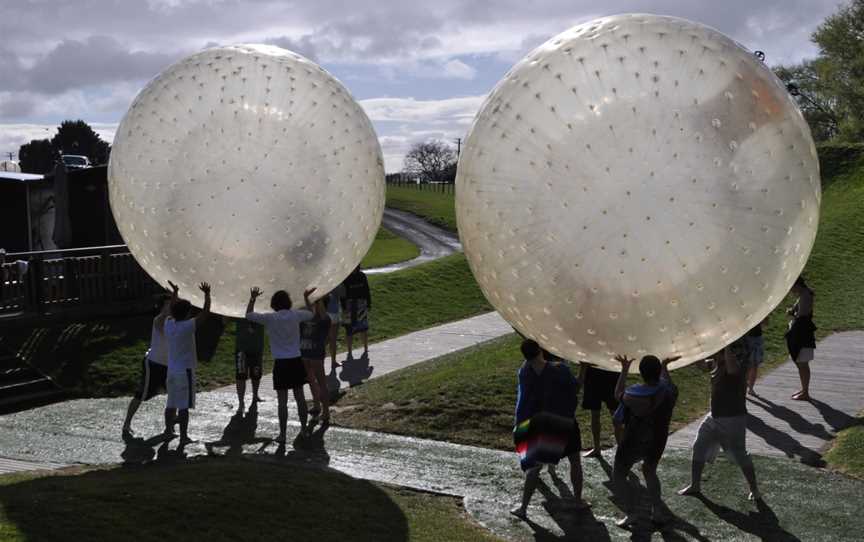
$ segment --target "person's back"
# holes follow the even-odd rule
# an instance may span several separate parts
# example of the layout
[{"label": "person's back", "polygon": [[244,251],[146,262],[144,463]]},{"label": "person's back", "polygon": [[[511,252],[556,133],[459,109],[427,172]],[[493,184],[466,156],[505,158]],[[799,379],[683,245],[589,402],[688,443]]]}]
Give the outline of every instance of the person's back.
[{"label": "person's back", "polygon": [[195,337],[196,320],[191,318],[179,321],[170,316],[165,323],[165,337],[168,343],[168,373],[182,373],[188,370],[195,370],[197,363],[197,351]]},{"label": "person's back", "polygon": [[266,330],[270,341],[271,354],[274,359],[300,358],[300,332],[299,327],[301,322],[311,318],[311,313],[303,310],[283,309],[272,313],[255,313],[247,314],[247,319],[262,324]]},{"label": "person's back", "polygon": [[747,362],[747,347],[744,339],[739,339],[728,347],[734,357],[739,369],[736,373],[729,373],[725,364],[721,358],[717,360],[711,370],[711,414],[714,418],[743,416],[747,414],[746,404],[747,374],[744,369]]}]

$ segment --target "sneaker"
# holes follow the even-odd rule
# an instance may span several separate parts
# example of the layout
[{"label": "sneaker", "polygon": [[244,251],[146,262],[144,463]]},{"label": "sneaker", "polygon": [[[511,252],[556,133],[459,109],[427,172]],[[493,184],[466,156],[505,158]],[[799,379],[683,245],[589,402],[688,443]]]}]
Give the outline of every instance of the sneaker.
[{"label": "sneaker", "polygon": [[637,522],[637,518],[634,516],[628,514],[623,518],[617,521],[616,524],[619,527],[623,529],[628,529],[634,526]]}]

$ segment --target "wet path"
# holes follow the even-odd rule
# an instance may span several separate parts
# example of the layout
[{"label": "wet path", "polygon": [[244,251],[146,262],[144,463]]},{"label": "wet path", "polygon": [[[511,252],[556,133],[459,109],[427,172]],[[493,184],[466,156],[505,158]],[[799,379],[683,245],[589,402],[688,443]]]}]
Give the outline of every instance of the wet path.
[{"label": "wet path", "polygon": [[[811,386],[812,402],[791,400],[791,395],[800,389],[800,382],[796,366],[790,361],[761,376],[755,387],[758,396],[748,396],[748,426],[747,445],[751,454],[772,457],[794,458],[808,464],[817,465],[821,463],[821,453],[830,443],[838,431],[856,423],[855,418],[864,408],[864,331],[835,333],[818,343],[814,360],[810,364],[812,373]],[[681,429],[670,437],[668,446],[687,449],[691,448],[701,419]]]},{"label": "wet path", "polygon": [[382,225],[395,234],[415,244],[420,250],[420,255],[410,260],[376,268],[366,269],[367,274],[389,273],[416,266],[463,250],[457,235],[433,225],[413,214],[393,209],[385,208]]}]

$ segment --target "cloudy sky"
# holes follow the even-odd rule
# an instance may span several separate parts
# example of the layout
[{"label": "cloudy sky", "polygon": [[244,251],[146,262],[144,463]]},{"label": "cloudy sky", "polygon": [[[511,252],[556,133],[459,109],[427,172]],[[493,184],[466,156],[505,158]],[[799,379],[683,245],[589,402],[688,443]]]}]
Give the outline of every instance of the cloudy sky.
[{"label": "cloudy sky", "polygon": [[413,142],[434,137],[448,141],[464,135],[483,98],[513,63],[541,42],[575,24],[599,16],[625,12],[646,12],[681,16],[713,26],[751,49],[765,50],[770,64],[794,62],[816,54],[808,37],[818,24],[844,2],[837,0],[608,0],[601,2],[590,0],[440,0],[425,2],[385,0],[0,0],[0,153],[17,152],[19,145],[35,137],[50,137],[61,120],[83,118],[108,141],[134,96],[151,77],[181,57],[215,44],[266,42],[289,48],[317,61],[344,83],[365,108],[380,135],[388,172],[400,170],[403,155]]}]

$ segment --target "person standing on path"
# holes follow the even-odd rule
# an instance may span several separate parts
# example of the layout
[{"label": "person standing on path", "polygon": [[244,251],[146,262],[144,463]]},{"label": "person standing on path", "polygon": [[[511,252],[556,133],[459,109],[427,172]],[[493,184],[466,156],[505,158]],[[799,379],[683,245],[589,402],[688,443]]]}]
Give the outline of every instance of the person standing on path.
[{"label": "person standing on path", "polygon": [[[286,441],[287,413],[287,390],[292,390],[297,405],[302,434],[307,434],[307,406],[303,390],[307,377],[300,350],[300,323],[311,319],[313,315],[309,310],[293,310],[291,296],[284,290],[277,291],[271,298],[272,313],[260,313],[254,312],[255,301],[263,293],[257,286],[250,289],[250,297],[247,307],[246,319],[265,326],[269,339],[271,354],[274,359],[273,376],[273,387],[277,394],[279,426],[279,434],[276,441],[284,445]],[[303,292],[308,306],[308,299],[314,289]]]},{"label": "person standing on path", "polygon": [[745,341],[748,353],[747,366],[747,382],[748,388],[747,393],[750,395],[756,395],[754,387],[758,376],[758,369],[764,360],[764,341],[762,325],[764,320],[748,331],[745,337]]},{"label": "person standing on path", "polygon": [[345,289],[344,284],[340,284],[328,294],[327,309],[327,313],[331,322],[328,340],[331,359],[331,365],[330,369],[332,373],[341,365],[336,361],[337,352],[337,345],[339,329],[341,320],[340,315],[344,297],[345,297]]},{"label": "person standing on path", "polygon": [[169,315],[172,304],[176,299],[178,290],[177,286],[169,282],[173,292],[171,296],[165,295],[162,301],[160,311],[152,321],[150,345],[142,361],[142,370],[140,387],[130,401],[122,429],[122,436],[124,440],[133,438],[135,434],[131,427],[132,421],[142,402],[147,401],[156,395],[166,387],[168,356],[168,349],[164,334],[164,324]]},{"label": "person standing on path", "polygon": [[643,356],[638,367],[644,383],[626,387],[627,376],[633,359],[620,355],[615,358],[621,365],[615,394],[621,404],[615,414],[616,421],[622,426],[621,440],[616,452],[612,474],[613,491],[625,512],[625,517],[617,522],[618,527],[629,528],[636,523],[635,509],[627,479],[633,466],[640,461],[651,505],[652,520],[657,523],[664,523],[668,515],[662,501],[660,480],[657,475],[657,469],[665,449],[672,415],[678,396],[678,390],[672,381],[667,365],[679,357],[666,358],[662,361],[654,355]]},{"label": "person standing on path", "polygon": [[350,275],[344,280],[345,294],[345,310],[343,316],[343,324],[346,330],[346,344],[348,352],[347,359],[353,360],[353,337],[355,333],[360,333],[362,337],[364,350],[363,357],[368,359],[368,314],[372,307],[370,291],[367,278],[358,265]]},{"label": "person standing on path", "polygon": [[677,492],[681,496],[700,495],[702,474],[707,462],[713,462],[720,448],[740,467],[750,489],[749,499],[753,501],[761,500],[752,459],[746,449],[747,414],[746,403],[746,371],[747,347],[743,336],[725,348],[716,355],[714,360],[709,360],[711,372],[711,409],[699,427],[693,447],[690,484]]},{"label": "person standing on path", "polygon": [[168,343],[168,370],[167,383],[168,393],[165,412],[165,436],[173,436],[173,427],[176,420],[180,426],[180,447],[192,442],[188,435],[189,410],[195,408],[196,385],[195,370],[197,363],[197,351],[195,335],[196,327],[210,315],[211,297],[211,289],[209,283],[203,282],[198,287],[204,294],[204,305],[201,312],[193,318],[190,317],[192,306],[188,300],[180,299],[173,302],[171,308],[171,314],[165,321],[165,337]]},{"label": "person standing on path", "polygon": [[510,512],[521,519],[527,519],[527,508],[539,482],[540,472],[544,464],[555,465],[565,456],[569,460],[574,503],[574,509],[580,510],[590,506],[582,499],[583,477],[581,462],[581,435],[575,412],[578,402],[579,383],[566,364],[547,362],[538,343],[529,339],[522,342],[521,351],[525,360],[518,373],[518,392],[515,417],[514,439],[521,466],[526,475],[521,504]]},{"label": "person standing on path", "polygon": [[259,394],[260,381],[262,377],[263,371],[264,327],[244,318],[236,320],[235,347],[235,362],[236,384],[238,399],[238,411],[242,412],[245,408],[245,392],[247,379],[251,379],[253,396],[251,400],[253,404],[261,401]]},{"label": "person standing on path", "polygon": [[583,394],[582,408],[591,412],[591,425],[593,448],[582,455],[587,458],[596,458],[601,457],[601,409],[604,404],[608,410],[612,419],[613,429],[616,444],[620,443],[621,429],[614,419],[614,414],[618,407],[618,399],[614,396],[618,379],[618,374],[591,366],[582,362],[580,369],[579,381],[583,383],[584,389]]},{"label": "person standing on path", "polygon": [[798,298],[793,306],[786,311],[792,317],[785,337],[789,353],[798,370],[801,383],[801,390],[792,395],[793,400],[810,401],[809,386],[811,378],[810,363],[814,358],[816,344],[814,331],[817,329],[813,321],[814,293],[801,275],[794,284],[791,290]]},{"label": "person standing on path", "polygon": [[326,353],[326,345],[331,326],[331,322],[327,312],[327,295],[325,297],[317,300],[309,309],[313,312],[313,318],[300,324],[301,341],[300,348],[310,388],[313,398],[313,407],[310,413],[314,419],[321,413],[324,423],[329,423],[329,392],[326,376],[324,372],[324,360]]}]

